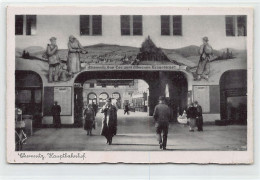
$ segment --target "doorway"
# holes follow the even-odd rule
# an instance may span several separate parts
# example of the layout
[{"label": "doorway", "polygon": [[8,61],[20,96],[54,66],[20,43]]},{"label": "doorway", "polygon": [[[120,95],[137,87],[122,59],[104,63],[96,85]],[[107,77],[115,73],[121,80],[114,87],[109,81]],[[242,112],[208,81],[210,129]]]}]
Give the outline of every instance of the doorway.
[{"label": "doorway", "polygon": [[[111,92],[111,94],[106,93],[107,90],[109,90],[110,86],[118,87],[123,84],[131,88],[136,80],[143,80],[148,86],[147,94],[143,102],[147,107],[148,115],[151,116],[153,115],[154,107],[158,104],[158,100],[159,96],[163,96],[167,95],[167,102],[172,111],[172,121],[177,121],[177,114],[183,112],[187,105],[188,83],[185,75],[183,72],[175,71],[101,71],[86,71],[80,73],[76,78],[74,83],[80,83],[83,87],[85,82],[89,80],[89,81],[93,82],[94,79],[97,84],[93,87],[101,86],[103,92],[99,92],[91,87],[91,91],[97,94],[99,107],[101,107],[105,104],[105,100],[109,97],[118,96],[120,95],[121,103],[127,101],[128,101],[130,105],[133,101],[122,97],[123,96],[121,92],[117,91],[120,94],[112,94],[116,92]],[[128,92],[128,94],[134,95],[134,91]],[[75,113],[75,123],[77,117]],[[79,103],[75,104],[75,106],[81,104]],[[75,91],[76,94],[80,91]],[[79,107],[74,109],[80,109]],[[143,91],[141,94],[144,95]],[[167,94],[164,93],[167,92]]]}]

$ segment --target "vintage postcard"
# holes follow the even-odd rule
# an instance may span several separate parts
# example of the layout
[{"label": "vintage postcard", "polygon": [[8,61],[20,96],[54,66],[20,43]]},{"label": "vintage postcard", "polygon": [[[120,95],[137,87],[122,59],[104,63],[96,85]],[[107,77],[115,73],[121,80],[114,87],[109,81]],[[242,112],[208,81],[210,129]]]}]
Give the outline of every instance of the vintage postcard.
[{"label": "vintage postcard", "polygon": [[7,136],[7,163],[191,163],[252,164],[253,160],[253,17],[253,7],[221,7],[121,6],[7,6],[7,114],[6,118]]}]

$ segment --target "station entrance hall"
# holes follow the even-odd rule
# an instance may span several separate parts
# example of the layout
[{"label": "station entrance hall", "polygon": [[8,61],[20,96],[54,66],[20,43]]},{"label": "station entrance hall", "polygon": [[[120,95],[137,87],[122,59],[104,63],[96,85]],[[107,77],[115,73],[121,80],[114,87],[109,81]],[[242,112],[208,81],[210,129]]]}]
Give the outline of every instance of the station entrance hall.
[{"label": "station entrance hall", "polygon": [[104,105],[107,98],[111,97],[113,102],[117,107],[119,109],[124,109],[125,104],[128,104],[131,111],[147,112],[147,116],[152,116],[153,114],[154,108],[158,103],[159,96],[164,96],[167,98],[167,102],[171,108],[172,114],[172,121],[177,121],[177,114],[182,114],[183,110],[187,107],[187,95],[188,89],[187,84],[187,80],[184,73],[180,72],[144,71],[104,71],[100,72],[83,72],[76,77],[75,82],[77,86],[74,89],[74,105],[75,109],[74,114],[74,120],[75,124],[80,124],[79,122],[82,112],[83,104],[95,103],[100,108]]},{"label": "station entrance hall", "polygon": [[[153,115],[155,107],[158,103],[160,96],[164,96],[171,115],[169,126],[167,149],[188,150],[247,150],[247,106],[248,101],[247,40],[247,15],[214,15],[210,16],[202,15],[98,15],[85,14],[60,16],[56,15],[19,14],[15,16],[15,100],[17,119],[25,121],[25,130],[28,137],[24,150],[58,150],[101,150],[159,150],[156,138],[156,130]],[[117,133],[112,143],[119,146],[107,146],[104,137],[100,135],[103,115],[100,110],[109,98],[117,110]],[[198,131],[190,132],[190,118],[187,118],[187,110],[193,102],[198,102],[201,108],[200,113],[203,118],[203,132]],[[88,105],[95,105],[97,112],[95,118],[96,123],[91,136],[87,136],[84,126],[83,115]],[[55,121],[59,122],[61,129],[55,126]],[[129,109],[129,114],[125,113],[126,104]]]}]

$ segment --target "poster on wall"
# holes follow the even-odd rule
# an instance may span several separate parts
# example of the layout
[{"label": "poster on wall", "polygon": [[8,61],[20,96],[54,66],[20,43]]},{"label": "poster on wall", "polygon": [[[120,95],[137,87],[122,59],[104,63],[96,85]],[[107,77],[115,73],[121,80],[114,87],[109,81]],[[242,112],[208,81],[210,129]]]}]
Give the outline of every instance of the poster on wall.
[{"label": "poster on wall", "polygon": [[207,113],[210,112],[210,101],[209,86],[194,86],[194,95],[193,97],[194,101],[199,101],[197,102],[201,105],[203,113]]},{"label": "poster on wall", "polygon": [[57,101],[58,103],[61,107],[61,115],[71,115],[72,111],[71,104],[71,87],[54,87],[54,101]]}]

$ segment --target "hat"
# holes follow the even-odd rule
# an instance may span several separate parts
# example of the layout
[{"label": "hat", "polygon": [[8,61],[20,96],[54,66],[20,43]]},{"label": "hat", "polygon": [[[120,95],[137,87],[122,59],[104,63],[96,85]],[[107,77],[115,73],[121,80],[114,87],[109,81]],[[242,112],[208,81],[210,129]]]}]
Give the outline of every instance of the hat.
[{"label": "hat", "polygon": [[70,34],[69,39],[77,39],[72,35],[71,36]]},{"label": "hat", "polygon": [[112,100],[112,98],[108,98],[107,100],[106,98],[106,102],[111,102]]},{"label": "hat", "polygon": [[58,39],[56,37],[52,37],[51,36],[50,41]]},{"label": "hat", "polygon": [[160,96],[159,99],[160,101],[164,101],[165,99],[165,97],[164,96]]},{"label": "hat", "polygon": [[204,38],[203,36],[203,40],[207,42],[209,41],[208,37],[205,36]]}]

